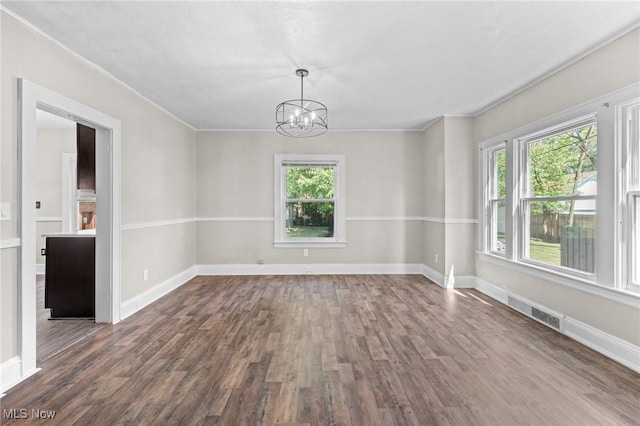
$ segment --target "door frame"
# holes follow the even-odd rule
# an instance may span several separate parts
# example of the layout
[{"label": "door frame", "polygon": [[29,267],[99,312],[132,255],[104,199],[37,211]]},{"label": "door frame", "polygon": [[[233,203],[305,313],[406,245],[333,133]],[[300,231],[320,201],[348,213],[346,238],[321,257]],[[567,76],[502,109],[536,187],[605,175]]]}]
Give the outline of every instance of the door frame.
[{"label": "door frame", "polygon": [[99,195],[96,204],[96,215],[102,219],[96,230],[96,322],[117,323],[120,319],[121,291],[121,241],[120,237],[121,203],[120,169],[121,123],[116,119],[71,99],[23,79],[18,78],[18,123],[19,183],[19,234],[21,238],[18,281],[18,349],[21,365],[21,380],[38,371],[36,364],[36,291],[35,280],[36,272],[34,255],[36,235],[35,187],[37,138],[36,109],[41,109],[86,125],[96,128],[96,190]]}]

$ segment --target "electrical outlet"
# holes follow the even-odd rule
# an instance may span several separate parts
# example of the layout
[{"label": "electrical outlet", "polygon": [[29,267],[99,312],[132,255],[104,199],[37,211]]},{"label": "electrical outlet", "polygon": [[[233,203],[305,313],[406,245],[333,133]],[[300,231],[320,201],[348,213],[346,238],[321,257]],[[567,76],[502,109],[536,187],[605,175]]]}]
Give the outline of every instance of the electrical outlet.
[{"label": "electrical outlet", "polygon": [[143,280],[146,281],[148,280],[148,270],[146,269],[144,270],[143,271]]},{"label": "electrical outlet", "polygon": [[439,255],[437,254],[435,254],[434,260],[437,265],[439,262]]},{"label": "electrical outlet", "polygon": [[36,201],[36,209],[40,209],[41,207],[41,203],[40,201]]},{"label": "electrical outlet", "polygon": [[307,248],[303,249],[303,255],[304,257],[308,257],[309,255],[309,249],[305,249]]}]

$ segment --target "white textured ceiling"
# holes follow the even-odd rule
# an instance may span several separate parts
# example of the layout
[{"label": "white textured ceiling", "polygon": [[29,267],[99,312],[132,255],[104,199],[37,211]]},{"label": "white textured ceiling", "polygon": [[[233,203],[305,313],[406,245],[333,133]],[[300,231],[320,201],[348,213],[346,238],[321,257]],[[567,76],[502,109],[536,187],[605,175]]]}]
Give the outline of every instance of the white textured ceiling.
[{"label": "white textured ceiling", "polygon": [[20,2],[2,1],[2,5],[80,55],[99,66],[196,129],[274,129],[275,106],[282,101],[299,97],[299,78],[293,73],[297,67],[309,68],[310,74],[305,81],[305,97],[319,100],[329,107],[329,129],[420,129],[439,115],[471,115],[640,24],[640,6],[637,1],[615,2],[505,2],[148,2]]}]

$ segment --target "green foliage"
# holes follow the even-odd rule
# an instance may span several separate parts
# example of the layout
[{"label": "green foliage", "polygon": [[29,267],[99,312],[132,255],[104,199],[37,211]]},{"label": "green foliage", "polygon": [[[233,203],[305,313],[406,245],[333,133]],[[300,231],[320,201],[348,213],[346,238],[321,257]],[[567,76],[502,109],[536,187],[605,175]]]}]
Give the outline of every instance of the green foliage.
[{"label": "green foliage", "polygon": [[495,158],[497,178],[497,192],[498,198],[504,198],[506,195],[506,150],[502,149],[495,153]]},{"label": "green foliage", "polygon": [[330,237],[333,235],[328,226],[292,226],[287,229],[287,237],[292,238],[319,238]]},{"label": "green foliage", "polygon": [[[595,123],[586,126],[544,138],[530,143],[529,148],[530,192],[532,196],[550,196],[573,195],[577,192],[577,185],[582,173],[597,170],[597,133]],[[547,214],[561,212],[557,209],[565,209],[565,203],[551,202],[536,203],[536,207],[532,207],[532,214]]]},{"label": "green foliage", "polygon": [[330,167],[287,167],[287,199],[332,199],[333,195],[334,169]]},{"label": "green foliage", "polygon": [[[287,198],[291,200],[332,200],[334,196],[334,167],[287,167]],[[312,222],[325,223],[333,218],[334,208],[334,202],[298,202],[297,206],[302,215],[313,218],[320,217],[323,219],[314,219]]]},{"label": "green foliage", "polygon": [[529,257],[532,259],[554,265],[561,265],[561,243],[553,243],[542,241],[538,239],[531,238],[529,242]]}]

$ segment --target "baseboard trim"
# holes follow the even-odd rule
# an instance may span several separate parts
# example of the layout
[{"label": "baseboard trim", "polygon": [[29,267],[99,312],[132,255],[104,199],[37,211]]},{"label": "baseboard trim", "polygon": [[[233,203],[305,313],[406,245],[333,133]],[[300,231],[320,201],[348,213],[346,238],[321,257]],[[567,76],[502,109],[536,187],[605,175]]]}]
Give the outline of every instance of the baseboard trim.
[{"label": "baseboard trim", "polygon": [[474,276],[456,276],[455,279],[454,288],[458,288],[469,289],[475,288],[476,277]]},{"label": "baseboard trim", "polygon": [[22,381],[21,372],[22,374],[22,365],[20,357],[16,356],[9,359],[0,364],[0,393],[1,393],[0,397],[4,396],[4,392],[6,391],[16,384]]},{"label": "baseboard trim", "polygon": [[164,281],[150,289],[122,303],[120,308],[121,320],[126,318],[186,283],[196,276],[197,269],[195,265],[185,270]]},{"label": "baseboard trim", "polygon": [[[448,288],[449,276],[445,275],[426,265],[420,265],[421,270],[421,274],[443,288]],[[455,276],[453,288],[475,288],[476,276]]]},{"label": "baseboard trim", "polygon": [[579,321],[569,317],[565,317],[564,324],[564,334],[571,338],[617,362],[639,373],[640,373],[640,347],[632,344]]},{"label": "baseboard trim", "polygon": [[498,301],[503,304],[508,305],[508,300],[509,292],[508,292],[502,288],[495,285],[489,282],[476,277],[475,282],[474,288],[479,291],[488,296]]},{"label": "baseboard trim", "polygon": [[446,279],[445,275],[426,265],[422,263],[421,268],[421,274],[441,287],[445,288],[446,283]]},{"label": "baseboard trim", "polygon": [[315,275],[330,274],[334,275],[351,274],[422,274],[422,265],[418,264],[261,264],[203,264],[197,266],[197,275]]},{"label": "baseboard trim", "polygon": [[[603,331],[581,322],[568,316],[564,315],[564,326],[561,333],[574,340],[619,363],[639,373],[640,373],[640,347]],[[503,304],[508,306],[508,297],[511,296],[518,299],[523,299],[520,295],[511,293],[502,288],[491,283],[476,277],[475,280],[475,289]],[[553,311],[552,309],[538,304],[539,308],[544,310]]]},{"label": "baseboard trim", "polygon": [[40,371],[40,367],[28,372],[23,375],[21,357],[16,356],[0,364],[0,398],[4,396],[5,392],[14,386],[36,373]]}]

